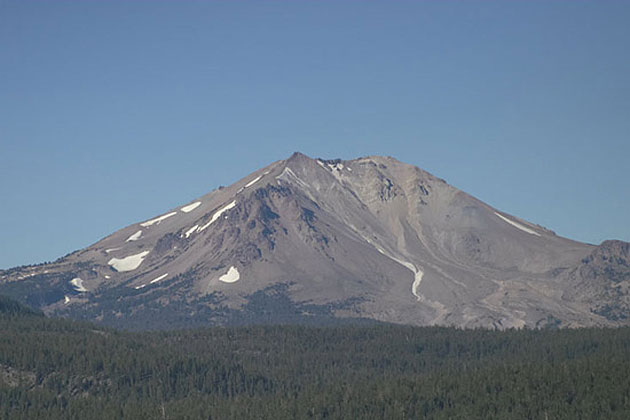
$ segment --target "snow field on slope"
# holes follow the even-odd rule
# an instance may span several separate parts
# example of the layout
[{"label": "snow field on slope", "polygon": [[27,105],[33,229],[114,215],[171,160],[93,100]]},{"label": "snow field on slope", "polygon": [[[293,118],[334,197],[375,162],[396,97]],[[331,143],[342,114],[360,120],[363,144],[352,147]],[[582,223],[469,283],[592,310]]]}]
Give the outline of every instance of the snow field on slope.
[{"label": "snow field on slope", "polygon": [[144,251],[140,253],[132,255],[122,258],[113,258],[107,263],[119,272],[132,271],[139,267],[143,260],[149,253],[149,251]]},{"label": "snow field on slope", "polygon": [[168,273],[166,273],[152,280],[149,284],[152,284],[157,282],[167,277],[168,275]]},{"label": "snow field on slope", "polygon": [[198,233],[204,230],[217,220],[224,212],[231,209],[235,207],[236,203],[236,201],[232,201],[232,202],[225,206],[219,210],[214,214],[209,222],[203,226],[197,229]]},{"label": "snow field on slope", "polygon": [[168,218],[177,214],[177,212],[172,212],[167,214],[166,214],[142,223],[140,224],[142,227],[146,227],[150,226],[154,224],[158,224],[162,221]]},{"label": "snow field on slope", "polygon": [[495,211],[495,215],[496,215],[503,220],[508,223],[520,230],[533,235],[537,236],[541,236],[539,233],[516,222],[511,220],[504,216],[496,212]]},{"label": "snow field on slope", "polygon": [[257,182],[262,178],[262,175],[257,177],[245,185],[245,188],[247,188],[253,185]]},{"label": "snow field on slope", "polygon": [[192,211],[198,207],[201,203],[201,201],[198,201],[188,205],[181,208],[180,209],[181,211],[185,213],[188,213]]},{"label": "snow field on slope", "polygon": [[219,277],[219,280],[225,283],[233,283],[239,280],[240,278],[240,273],[239,273],[237,268],[233,266],[231,266],[226,274],[223,275]]},{"label": "snow field on slope", "polygon": [[184,233],[185,238],[188,238],[199,226],[200,225],[195,225],[192,227]]},{"label": "snow field on slope", "polygon": [[142,234],[142,230],[138,230],[138,231],[131,235],[125,242],[134,241],[138,240],[141,236]]},{"label": "snow field on slope", "polygon": [[71,280],[71,283],[76,291],[81,292],[85,292],[89,291],[83,286],[83,281],[82,279],[77,277]]}]

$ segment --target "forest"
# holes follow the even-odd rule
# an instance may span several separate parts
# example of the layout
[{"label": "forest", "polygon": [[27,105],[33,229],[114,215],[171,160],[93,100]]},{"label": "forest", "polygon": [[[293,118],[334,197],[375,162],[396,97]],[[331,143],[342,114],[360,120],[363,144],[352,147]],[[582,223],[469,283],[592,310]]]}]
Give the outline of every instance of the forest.
[{"label": "forest", "polygon": [[604,329],[528,329],[500,331],[388,325],[348,325],[321,327],[298,325],[221,327],[149,332],[127,332],[66,319],[52,319],[7,298],[0,298],[0,419],[382,419],[630,419],[630,328]]}]

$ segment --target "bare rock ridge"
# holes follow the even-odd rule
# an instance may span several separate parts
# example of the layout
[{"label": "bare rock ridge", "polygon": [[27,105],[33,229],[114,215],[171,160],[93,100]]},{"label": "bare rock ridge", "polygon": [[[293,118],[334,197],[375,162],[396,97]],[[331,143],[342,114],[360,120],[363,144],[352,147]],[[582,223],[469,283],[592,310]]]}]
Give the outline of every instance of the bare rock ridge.
[{"label": "bare rock ridge", "polygon": [[597,247],[560,237],[549,230],[495,209],[424,171],[390,157],[370,156],[347,161],[313,159],[297,152],[288,159],[272,163],[228,187],[221,188],[172,210],[122,229],[88,247],[49,264],[16,268],[0,272],[0,292],[53,314],[91,320],[130,329],[189,327],[212,324],[369,322],[378,321],[420,325],[450,325],[488,328],[607,326],[630,324],[630,254],[627,242],[606,241]]}]

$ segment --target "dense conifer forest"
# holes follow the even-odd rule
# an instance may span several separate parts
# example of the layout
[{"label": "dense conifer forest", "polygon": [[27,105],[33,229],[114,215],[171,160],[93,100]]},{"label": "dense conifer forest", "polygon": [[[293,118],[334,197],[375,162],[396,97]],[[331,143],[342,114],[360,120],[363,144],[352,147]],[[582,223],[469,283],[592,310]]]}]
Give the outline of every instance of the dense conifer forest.
[{"label": "dense conifer forest", "polygon": [[0,419],[390,419],[630,419],[630,329],[526,330],[492,331],[429,327],[424,328],[386,325],[318,327],[292,326],[259,326],[138,333],[124,332],[69,320],[51,319],[3,297],[0,302]]}]

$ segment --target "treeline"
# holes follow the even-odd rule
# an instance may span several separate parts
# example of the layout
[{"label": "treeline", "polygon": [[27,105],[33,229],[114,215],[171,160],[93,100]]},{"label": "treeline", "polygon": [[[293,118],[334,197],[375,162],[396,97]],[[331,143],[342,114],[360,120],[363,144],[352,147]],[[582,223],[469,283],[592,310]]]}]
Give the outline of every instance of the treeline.
[{"label": "treeline", "polygon": [[0,316],[9,317],[23,316],[28,315],[32,315],[43,316],[42,312],[31,308],[5,296],[0,295]]},{"label": "treeline", "polygon": [[[120,332],[74,321],[49,319],[27,311],[0,310],[0,419],[162,419],[357,419],[450,419],[457,418],[544,419],[630,419],[630,329],[528,330],[495,331],[377,325],[316,328],[295,326],[216,328],[182,331],[141,333]],[[0,307],[13,307],[0,299]]]}]

